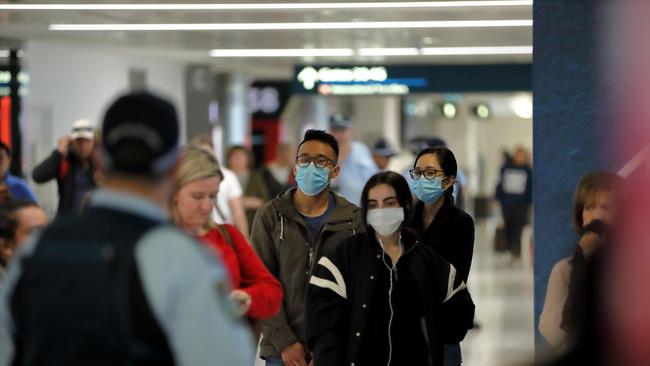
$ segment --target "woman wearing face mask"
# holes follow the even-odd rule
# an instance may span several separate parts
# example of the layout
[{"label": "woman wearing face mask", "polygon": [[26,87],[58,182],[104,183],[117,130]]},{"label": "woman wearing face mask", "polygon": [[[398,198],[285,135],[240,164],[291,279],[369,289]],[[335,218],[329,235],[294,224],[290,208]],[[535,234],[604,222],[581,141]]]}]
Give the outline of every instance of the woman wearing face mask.
[{"label": "woman wearing face mask", "polygon": [[442,365],[443,342],[449,337],[462,337],[472,324],[474,307],[464,282],[455,273],[454,267],[417,240],[414,234],[405,228],[405,218],[409,217],[412,207],[411,194],[406,180],[399,174],[392,172],[383,172],[372,176],[363,189],[361,200],[361,211],[366,230],[325,253],[319,261],[309,282],[306,306],[307,342],[314,355],[314,364],[318,366],[364,365]]},{"label": "woman wearing face mask", "polygon": [[[463,281],[467,283],[473,255],[474,237],[474,222],[468,214],[454,205],[453,191],[457,172],[457,163],[453,153],[445,147],[438,146],[424,149],[417,156],[410,174],[414,181],[414,192],[418,200],[411,218],[410,226],[418,235],[424,244],[433,249],[446,260],[452,264]],[[445,345],[444,366],[460,365],[462,361],[459,342]]]},{"label": "woman wearing face mask", "polygon": [[219,184],[222,178],[221,170],[215,158],[210,153],[194,147],[186,147],[181,154],[174,190],[170,204],[170,212],[175,223],[190,235],[196,237],[220,257],[229,273],[233,290],[231,296],[239,306],[240,313],[254,319],[261,319],[271,317],[279,311],[282,298],[282,290],[280,284],[266,268],[251,246],[233,225],[216,225],[211,218],[212,210],[217,197]]}]

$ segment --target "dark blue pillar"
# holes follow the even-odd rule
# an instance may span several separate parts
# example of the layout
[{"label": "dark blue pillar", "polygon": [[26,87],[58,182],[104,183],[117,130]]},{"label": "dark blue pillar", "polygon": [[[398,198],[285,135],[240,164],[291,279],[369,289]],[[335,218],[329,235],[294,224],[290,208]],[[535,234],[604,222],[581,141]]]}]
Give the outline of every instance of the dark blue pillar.
[{"label": "dark blue pillar", "polygon": [[[602,26],[599,2],[591,0],[558,1],[554,0],[536,0],[534,4],[534,51],[533,74],[534,106],[534,184],[535,304],[535,324],[537,328],[546,293],[548,277],[553,266],[558,260],[573,253],[578,239],[571,226],[572,203],[575,186],[583,175],[589,172],[607,168],[600,158],[603,148],[613,151],[613,147],[601,144],[600,135],[603,117],[600,98],[602,86],[599,59],[601,41],[599,36]],[[537,345],[541,347],[545,343],[537,331]]]}]

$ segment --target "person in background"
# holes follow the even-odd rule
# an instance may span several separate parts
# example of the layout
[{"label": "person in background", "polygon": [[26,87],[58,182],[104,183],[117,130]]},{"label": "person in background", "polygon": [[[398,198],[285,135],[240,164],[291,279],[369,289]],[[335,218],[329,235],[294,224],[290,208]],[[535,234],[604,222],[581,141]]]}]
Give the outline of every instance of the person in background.
[{"label": "person in background", "polygon": [[44,183],[56,178],[59,197],[57,215],[61,215],[69,212],[78,213],[82,205],[83,199],[88,192],[95,188],[94,169],[92,159],[94,136],[94,125],[86,119],[79,119],[73,123],[70,135],[60,138],[57,143],[57,147],[48,158],[35,167],[32,173],[32,177],[36,183]]},{"label": "person in background", "polygon": [[373,159],[380,171],[387,171],[391,158],[397,154],[397,152],[390,143],[386,140],[382,138],[377,141],[374,145],[372,151]]},{"label": "person in background", "polygon": [[328,251],[320,259],[309,282],[306,310],[306,331],[308,344],[314,353],[314,364],[319,366],[358,365],[441,365],[443,358],[443,343],[461,340],[472,325],[474,305],[463,281],[456,273],[454,267],[420,241],[406,226],[413,205],[409,185],[399,173],[383,172],[372,176],[363,189],[361,211],[365,226],[365,234],[359,234]]},{"label": "person in background", "polygon": [[266,268],[252,247],[234,226],[228,224],[218,225],[212,221],[211,214],[217,197],[222,174],[216,158],[204,150],[194,147],[186,147],[181,153],[180,162],[177,168],[177,179],[174,186],[174,192],[170,201],[170,212],[175,223],[188,234],[199,239],[215,252],[224,262],[228,271],[233,290],[230,295],[239,305],[240,313],[252,319],[263,319],[276,315],[279,311],[282,299],[282,290],[279,282]]},{"label": "person in background", "polygon": [[335,138],[340,148],[340,152],[341,170],[340,174],[333,184],[334,190],[353,204],[359,205],[361,193],[363,186],[360,182],[366,182],[378,169],[367,146],[360,142],[352,140],[352,134],[351,121],[346,115],[340,114],[336,114],[330,117],[330,132]]},{"label": "person in background", "polygon": [[528,222],[532,200],[532,171],[528,163],[528,155],[526,151],[523,147],[517,147],[512,157],[512,161],[507,163],[501,169],[500,180],[497,186],[495,197],[500,205],[503,218],[503,223],[506,236],[507,246],[511,254],[513,259],[518,260],[521,256],[521,237],[523,228]]},{"label": "person in background", "polygon": [[308,280],[323,251],[354,235],[360,228],[359,209],[344,198],[330,191],[330,182],[337,177],[341,169],[338,165],[338,144],[332,135],[320,130],[308,130],[298,148],[294,170],[298,187],[290,189],[261,208],[254,220],[251,241],[266,266],[280,281],[284,290],[284,300],[279,314],[263,322],[263,336],[260,346],[260,356],[265,359],[267,366],[306,366],[313,357],[305,342],[304,306]]},{"label": "person in background", "polygon": [[11,191],[10,193],[9,187],[6,181],[0,179],[0,205],[3,205],[9,202],[12,198]]},{"label": "person in background", "polygon": [[[574,194],[573,211],[573,226],[579,238],[574,256],[562,259],[555,264],[549,277],[546,296],[539,323],[539,331],[551,346],[557,349],[563,349],[567,347],[569,338],[563,324],[571,329],[571,322],[580,315],[572,314],[570,310],[568,316],[565,320],[565,307],[569,293],[572,272],[577,266],[578,272],[584,269],[585,258],[589,258],[595,249],[607,241],[607,227],[612,227],[617,221],[618,208],[622,206],[623,188],[623,179],[614,173],[602,172],[596,172],[584,176],[579,183]],[[580,287],[581,283],[573,283]]]},{"label": "person in background", "polygon": [[237,177],[244,191],[242,199],[242,203],[246,212],[246,216],[248,223],[252,223],[256,213],[270,198],[267,187],[259,174],[254,169],[254,157],[251,151],[242,146],[237,145],[229,148],[226,154],[226,165]]},{"label": "person in background", "polygon": [[57,219],[39,235],[23,245],[12,262],[0,292],[0,366],[19,365],[29,366],[68,365],[174,365],[189,366],[217,364],[227,366],[253,365],[254,353],[251,334],[241,320],[232,301],[227,273],[220,261],[202,245],[167,223],[166,211],[174,181],[174,169],[178,155],[179,125],[175,107],[165,100],[143,91],[120,96],[106,111],[102,131],[106,179],[102,188],[94,192],[83,216],[69,215]]},{"label": "person in background", "polygon": [[[453,191],[457,172],[457,163],[453,152],[444,146],[424,148],[417,156],[410,174],[414,182],[414,191],[418,200],[412,217],[410,226],[419,236],[424,244],[429,246],[447,261],[452,264],[461,280],[467,283],[473,256],[475,233],[474,221],[467,213],[454,205]],[[463,360],[459,340],[453,343],[445,344],[444,361],[445,366],[459,366]]]},{"label": "person in background", "polygon": [[295,178],[293,174],[293,167],[295,160],[294,151],[295,153],[295,147],[288,143],[280,143],[277,147],[275,160],[262,165],[258,170],[268,190],[271,200],[295,185]]},{"label": "person in background", "polygon": [[[213,211],[212,218],[215,223],[222,224],[228,223],[234,225],[247,240],[249,238],[250,226],[246,216],[246,212],[243,203],[243,190],[235,173],[228,169],[222,167],[222,173],[224,177],[220,184],[218,198]],[[206,134],[195,137],[192,141],[192,145],[196,146],[205,150],[216,156],[211,135]]]},{"label": "person in background", "polygon": [[12,200],[4,204],[0,209],[0,284],[4,275],[7,265],[20,245],[35,231],[44,228],[48,222],[47,216],[41,207],[31,200]]},{"label": "person in background", "polygon": [[0,177],[3,177],[7,185],[13,199],[22,200],[28,200],[34,202],[38,202],[27,181],[14,175],[10,174],[9,169],[11,165],[12,155],[12,150],[4,142],[0,142]]}]

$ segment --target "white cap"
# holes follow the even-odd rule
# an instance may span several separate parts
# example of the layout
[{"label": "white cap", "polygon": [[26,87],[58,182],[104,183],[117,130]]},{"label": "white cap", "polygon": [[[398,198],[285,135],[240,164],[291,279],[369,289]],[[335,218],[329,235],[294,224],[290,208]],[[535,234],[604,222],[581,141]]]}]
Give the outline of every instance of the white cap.
[{"label": "white cap", "polygon": [[89,120],[81,118],[77,120],[72,124],[72,128],[70,136],[71,139],[80,139],[78,138],[87,139],[94,139],[94,126]]}]

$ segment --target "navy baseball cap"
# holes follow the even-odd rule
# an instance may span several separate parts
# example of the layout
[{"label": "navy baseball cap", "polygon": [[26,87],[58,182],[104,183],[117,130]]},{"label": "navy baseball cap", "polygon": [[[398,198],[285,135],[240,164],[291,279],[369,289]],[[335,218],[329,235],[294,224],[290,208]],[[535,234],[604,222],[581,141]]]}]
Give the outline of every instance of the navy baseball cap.
[{"label": "navy baseball cap", "polygon": [[391,157],[397,154],[397,152],[390,143],[386,140],[382,138],[383,139],[380,139],[374,144],[372,152],[375,156],[376,155],[387,157]]},{"label": "navy baseball cap", "polygon": [[169,101],[147,92],[135,92],[119,97],[107,110],[104,117],[102,129],[102,142],[108,168],[113,171],[148,176],[158,176],[167,173],[173,166],[178,158],[179,142],[179,123],[175,107]]},{"label": "navy baseball cap", "polygon": [[329,120],[330,126],[330,130],[335,129],[346,129],[351,126],[350,125],[350,120],[347,115],[338,113],[340,114],[335,114],[331,116]]}]

